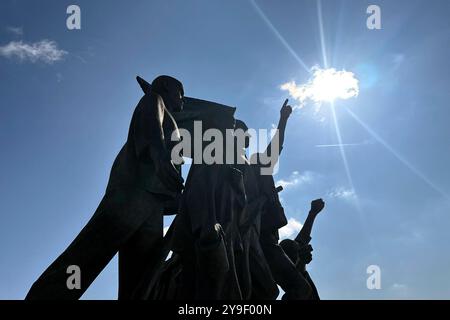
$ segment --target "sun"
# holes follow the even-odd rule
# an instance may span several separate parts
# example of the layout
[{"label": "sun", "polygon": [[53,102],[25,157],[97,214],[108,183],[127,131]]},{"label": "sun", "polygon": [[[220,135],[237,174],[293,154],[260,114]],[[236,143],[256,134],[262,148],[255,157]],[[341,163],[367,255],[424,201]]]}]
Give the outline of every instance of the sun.
[{"label": "sun", "polygon": [[359,92],[359,88],[358,81],[353,73],[344,70],[340,71],[337,71],[333,68],[325,69],[315,68],[312,79],[309,87],[311,99],[316,102],[333,102],[337,99],[343,99],[343,100],[358,96]]},{"label": "sun", "polygon": [[289,94],[303,105],[309,100],[317,104],[320,104],[326,102],[331,103],[338,99],[348,99],[359,96],[359,82],[354,73],[344,70],[339,71],[334,68],[328,68],[324,69],[317,67],[313,67],[311,70],[311,76],[307,82],[301,85],[298,85],[293,81],[283,84],[280,89],[289,91]]}]

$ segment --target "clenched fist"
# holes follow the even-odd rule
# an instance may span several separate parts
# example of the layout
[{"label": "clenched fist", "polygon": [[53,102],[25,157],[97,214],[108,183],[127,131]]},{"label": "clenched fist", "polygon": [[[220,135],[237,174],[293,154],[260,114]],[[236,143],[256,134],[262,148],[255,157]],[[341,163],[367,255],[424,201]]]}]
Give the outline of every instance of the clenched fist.
[{"label": "clenched fist", "polygon": [[321,199],[316,199],[311,202],[311,208],[310,212],[315,215],[316,215],[321,212],[325,205],[325,202]]}]

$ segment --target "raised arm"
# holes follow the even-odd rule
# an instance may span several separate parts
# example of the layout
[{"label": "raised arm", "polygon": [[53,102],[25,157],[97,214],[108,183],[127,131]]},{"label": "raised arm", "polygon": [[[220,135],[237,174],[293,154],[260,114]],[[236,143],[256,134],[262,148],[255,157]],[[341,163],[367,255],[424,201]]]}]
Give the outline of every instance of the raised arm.
[{"label": "raised arm", "polygon": [[275,133],[279,135],[279,139],[280,153],[284,143],[285,133],[287,122],[292,112],[292,108],[288,103],[288,99],[286,99],[280,111],[280,117],[277,129],[277,133]]},{"label": "raised arm", "polygon": [[274,145],[274,141],[278,141],[278,146],[279,146],[277,158],[279,155],[284,145],[285,133],[287,122],[292,112],[292,108],[288,103],[289,99],[286,99],[280,111],[280,117],[277,128],[276,132],[271,141],[267,147],[265,152],[270,158],[272,150],[272,146]]},{"label": "raised arm", "polygon": [[134,136],[137,154],[142,161],[152,161],[157,162],[159,157],[167,152],[166,148],[163,128],[164,114],[164,106],[161,97],[155,94],[146,94],[142,99],[136,115],[134,131]]},{"label": "raised arm", "polygon": [[158,94],[151,93],[146,95],[142,98],[140,113],[137,117],[134,137],[135,137],[136,150],[141,161],[152,161],[155,167],[156,174],[161,177],[163,183],[167,185],[172,190],[181,190],[183,181],[179,173],[172,163],[171,159],[170,150],[167,150],[165,139],[171,139],[164,136],[163,123],[165,115],[165,107],[162,99]]},{"label": "raised arm", "polygon": [[324,201],[322,199],[318,199],[311,202],[311,208],[303,226],[301,230],[295,240],[301,244],[306,245],[310,242],[311,238],[311,233],[314,222],[315,219],[320,212],[321,212],[325,205]]},{"label": "raised arm", "polygon": [[[288,99],[286,99],[280,111],[280,117],[278,125],[276,132],[271,141],[268,145],[264,153],[258,153],[256,158],[258,163],[263,166],[269,165],[270,163],[272,169],[278,161],[281,151],[283,147],[286,127],[287,123],[289,117],[292,112],[292,107],[288,103]],[[274,150],[277,154],[271,154]]]}]

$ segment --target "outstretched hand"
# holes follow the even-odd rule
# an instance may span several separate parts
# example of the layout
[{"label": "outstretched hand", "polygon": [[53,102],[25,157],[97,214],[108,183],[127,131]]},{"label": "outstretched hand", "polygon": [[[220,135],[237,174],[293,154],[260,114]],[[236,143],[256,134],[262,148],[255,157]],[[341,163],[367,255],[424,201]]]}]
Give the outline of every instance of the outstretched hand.
[{"label": "outstretched hand", "polygon": [[325,202],[321,199],[316,199],[311,202],[311,208],[310,212],[315,215],[319,214],[323,209],[325,206]]},{"label": "outstretched hand", "polygon": [[288,104],[289,99],[286,99],[280,111],[280,114],[281,118],[286,119],[290,116],[293,110],[291,106],[289,105]]}]

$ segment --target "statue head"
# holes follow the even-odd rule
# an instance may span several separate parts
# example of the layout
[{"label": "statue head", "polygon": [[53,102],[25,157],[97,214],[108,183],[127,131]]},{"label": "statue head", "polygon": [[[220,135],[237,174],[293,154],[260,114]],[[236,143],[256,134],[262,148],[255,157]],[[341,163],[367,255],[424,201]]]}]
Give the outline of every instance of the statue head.
[{"label": "statue head", "polygon": [[184,95],[184,89],[182,83],[178,80],[172,77],[166,75],[162,75],[154,79],[151,85],[151,90],[161,96],[167,109],[172,112],[178,112],[183,109]]}]

